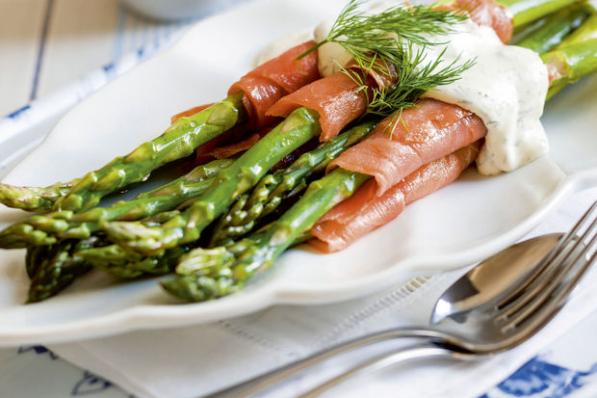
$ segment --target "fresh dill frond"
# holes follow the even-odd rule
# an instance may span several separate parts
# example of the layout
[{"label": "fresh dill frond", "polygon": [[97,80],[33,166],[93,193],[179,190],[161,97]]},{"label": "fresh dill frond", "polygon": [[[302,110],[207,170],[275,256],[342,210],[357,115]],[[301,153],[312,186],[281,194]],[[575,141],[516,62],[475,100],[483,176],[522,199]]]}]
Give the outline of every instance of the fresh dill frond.
[{"label": "fresh dill frond", "polygon": [[[459,79],[463,72],[472,66],[474,61],[460,62],[458,58],[445,66],[441,59],[446,49],[441,52],[439,57],[431,62],[426,62],[425,51],[428,47],[446,44],[438,41],[436,36],[452,32],[455,25],[467,19],[466,15],[423,5],[412,6],[406,5],[395,6],[376,14],[367,15],[362,12],[362,6],[368,0],[350,0],[338,16],[325,40],[319,43],[316,48],[326,43],[336,43],[342,46],[353,58],[358,69],[387,77],[396,82],[393,86],[370,90],[363,75],[348,69],[342,69],[359,85],[359,89],[367,95],[369,102],[368,113],[384,116],[411,106],[422,93],[435,87],[451,83]],[[393,76],[395,68],[398,76]]]},{"label": "fresh dill frond", "polygon": [[375,51],[386,52],[387,44],[391,44],[396,35],[417,45],[431,45],[438,44],[429,41],[429,35],[437,35],[451,32],[454,25],[467,19],[467,15],[424,5],[397,5],[375,14],[363,14],[362,6],[368,2],[367,0],[349,0],[344,9],[340,12],[324,42],[343,42],[350,47]]},{"label": "fresh dill frond", "polygon": [[413,106],[418,98],[425,92],[439,86],[450,84],[460,79],[461,75],[474,64],[475,60],[468,60],[461,63],[458,57],[447,65],[442,65],[442,59],[446,49],[442,49],[436,59],[430,62],[426,61],[425,47],[414,48],[413,44],[406,44],[404,50],[404,58],[397,71],[398,73],[395,86],[378,90],[372,90],[372,98],[369,98],[369,104],[368,113],[384,116],[398,110],[402,110]]}]

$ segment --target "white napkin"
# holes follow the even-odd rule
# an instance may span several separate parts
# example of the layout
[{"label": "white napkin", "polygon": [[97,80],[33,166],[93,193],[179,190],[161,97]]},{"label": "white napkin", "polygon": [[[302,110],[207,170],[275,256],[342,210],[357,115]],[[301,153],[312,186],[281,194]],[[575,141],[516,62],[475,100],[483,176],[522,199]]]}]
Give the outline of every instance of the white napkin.
[{"label": "white napkin", "polygon": [[[108,379],[140,398],[189,398],[203,396],[340,341],[365,333],[400,325],[426,325],[432,305],[441,292],[464,271],[458,271],[414,280],[405,286],[373,296],[339,304],[309,307],[278,306],[252,315],[207,325],[168,330],[136,332],[114,337],[50,347],[59,356]],[[589,288],[597,283],[597,272],[591,272],[560,315],[541,333],[518,349],[481,362],[465,363],[429,361],[399,369],[391,368],[344,384],[325,396],[359,397],[364,396],[439,397],[478,397],[499,382],[577,323],[597,309],[597,289]],[[395,342],[368,349],[363,353],[346,355],[293,379],[265,396],[272,397],[294,396],[315,382],[356,364],[365,357],[396,346]],[[567,230],[597,197],[597,188],[573,196],[530,235]]]}]

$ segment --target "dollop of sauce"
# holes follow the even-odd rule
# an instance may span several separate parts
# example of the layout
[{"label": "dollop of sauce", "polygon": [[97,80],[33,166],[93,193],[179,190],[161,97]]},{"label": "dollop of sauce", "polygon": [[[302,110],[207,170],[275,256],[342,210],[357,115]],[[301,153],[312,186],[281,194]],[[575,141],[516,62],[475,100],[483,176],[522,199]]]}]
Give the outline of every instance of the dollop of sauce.
[{"label": "dollop of sauce", "polygon": [[[478,25],[469,20],[461,23],[449,34],[431,37],[432,41],[439,44],[425,49],[425,62],[435,61],[443,50],[442,62],[445,66],[458,59],[460,63],[473,58],[476,62],[456,82],[430,90],[424,96],[455,104],[474,113],[482,119],[488,131],[484,145],[477,159],[477,168],[481,174],[492,175],[515,170],[533,161],[548,152],[548,141],[543,127],[540,121],[549,83],[547,68],[536,53],[524,48],[503,44],[491,28]],[[351,62],[352,58],[340,44],[326,43],[318,48],[318,58],[320,74],[325,77],[334,74]],[[320,42],[326,38],[333,21],[325,21],[316,27],[313,33],[303,32],[274,43],[259,57],[262,63],[293,46],[310,39]]]},{"label": "dollop of sauce", "polygon": [[548,75],[546,67],[537,54],[527,49],[503,44],[492,29],[467,21],[459,25],[455,31],[441,38],[447,44],[431,47],[426,50],[426,63],[435,59],[445,47],[442,63],[447,64],[455,60],[460,56],[460,60],[475,59],[475,64],[462,75],[456,82],[430,90],[424,96],[455,104],[474,113],[482,119],[488,131],[484,145],[477,160],[477,168],[481,174],[492,175],[512,171],[537,159],[548,152],[548,141],[543,127],[540,121],[548,88]]}]

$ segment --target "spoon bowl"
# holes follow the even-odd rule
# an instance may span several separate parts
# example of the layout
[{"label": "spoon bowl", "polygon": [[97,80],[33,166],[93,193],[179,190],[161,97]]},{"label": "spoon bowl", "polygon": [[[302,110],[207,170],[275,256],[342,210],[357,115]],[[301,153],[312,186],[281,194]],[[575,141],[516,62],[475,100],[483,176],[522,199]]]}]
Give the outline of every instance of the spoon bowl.
[{"label": "spoon bowl", "polygon": [[431,324],[437,324],[449,316],[455,320],[473,310],[482,308],[493,303],[509,291],[513,287],[529,276],[544,257],[555,247],[562,235],[561,233],[554,233],[529,239],[513,245],[481,262],[450,286],[440,297],[435,304],[431,318]]}]

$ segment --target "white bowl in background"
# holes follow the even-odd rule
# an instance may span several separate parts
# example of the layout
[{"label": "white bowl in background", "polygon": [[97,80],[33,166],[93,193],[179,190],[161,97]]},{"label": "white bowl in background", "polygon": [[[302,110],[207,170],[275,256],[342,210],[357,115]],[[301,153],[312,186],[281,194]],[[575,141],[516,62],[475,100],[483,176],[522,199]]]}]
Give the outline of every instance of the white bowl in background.
[{"label": "white bowl in background", "polygon": [[166,20],[170,21],[204,17],[222,10],[232,5],[246,1],[248,0],[154,0],[123,0],[124,3],[131,9],[147,17],[160,20]]}]

